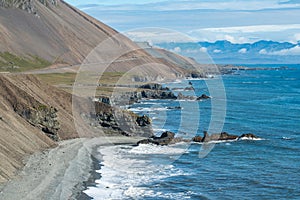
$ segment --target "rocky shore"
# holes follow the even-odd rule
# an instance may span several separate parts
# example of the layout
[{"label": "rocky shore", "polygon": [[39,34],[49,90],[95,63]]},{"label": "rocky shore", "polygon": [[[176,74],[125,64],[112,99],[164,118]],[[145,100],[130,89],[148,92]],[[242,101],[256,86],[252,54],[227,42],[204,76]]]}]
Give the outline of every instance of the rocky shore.
[{"label": "rocky shore", "polygon": [[201,143],[210,142],[225,141],[229,141],[247,139],[252,140],[258,139],[260,138],[251,133],[245,134],[239,135],[241,136],[233,135],[232,135],[226,132],[224,132],[217,134],[210,134],[209,135],[207,131],[204,131],[204,136],[196,136],[191,139],[184,139],[179,137],[175,137],[176,134],[172,132],[169,131],[165,131],[167,132],[162,133],[160,137],[157,137],[153,136],[149,138],[138,141],[137,145],[144,144],[164,145],[168,145],[175,144],[181,142],[194,142]]},{"label": "rocky shore", "polygon": [[96,169],[92,168],[94,163],[93,156],[97,161],[101,160],[101,155],[98,154],[97,150],[98,146],[125,144],[134,145],[142,138],[118,136],[116,137],[86,138],[82,138],[64,141],[59,143],[58,147],[45,151],[33,154],[32,156],[28,157],[25,166],[14,179],[4,184],[0,185],[0,199],[10,200],[23,199],[21,200],[44,199],[68,199],[72,200],[83,199],[90,199],[81,193],[85,189],[85,183],[91,179],[92,172]]},{"label": "rocky shore", "polygon": [[169,87],[164,87],[160,84],[154,83],[150,83],[137,87],[137,91],[120,93],[111,97],[104,96],[100,96],[94,99],[94,101],[95,101],[111,105],[113,103],[114,105],[123,106],[128,105],[139,102],[140,100],[145,99],[159,99],[180,100],[193,100],[198,101],[210,99],[211,97],[205,94],[203,94],[200,96],[186,96],[181,93],[180,92],[177,96]]},{"label": "rocky shore", "polygon": [[[160,99],[183,100],[187,100],[200,101],[210,99],[211,97],[205,94],[198,97],[194,96],[186,96],[179,92],[177,96],[167,87],[163,87],[161,84],[155,83],[149,83],[138,87],[143,90],[136,92],[128,92],[112,98],[106,97],[100,97],[95,99],[96,109],[96,114],[90,116],[102,127],[111,129],[115,131],[119,131],[122,135],[129,136],[142,136],[148,138],[138,142],[137,144],[144,144],[167,145],[174,144],[180,142],[199,142],[199,143],[216,141],[237,140],[244,138],[251,139],[258,139],[258,137],[253,134],[243,134],[239,136],[230,134],[226,132],[215,134],[210,134],[204,130],[204,136],[195,136],[194,138],[186,139],[175,137],[175,133],[168,131],[162,133],[160,137],[154,136],[151,126],[151,119],[145,115],[143,116],[139,116],[130,111],[124,110],[113,106],[111,107],[107,105],[115,104],[120,105],[136,103],[143,99]],[[181,109],[181,107],[168,107],[168,109]],[[190,86],[189,89],[194,87]]]}]

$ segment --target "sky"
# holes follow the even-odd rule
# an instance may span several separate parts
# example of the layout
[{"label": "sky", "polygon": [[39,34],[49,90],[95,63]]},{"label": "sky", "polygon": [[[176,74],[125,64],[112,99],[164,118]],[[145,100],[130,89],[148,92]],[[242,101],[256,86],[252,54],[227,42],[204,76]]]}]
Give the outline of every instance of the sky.
[{"label": "sky", "polygon": [[[77,7],[117,30],[125,34],[135,41],[148,41],[150,37],[153,42],[175,42],[188,40],[213,42],[219,40],[227,40],[233,43],[252,43],[261,40],[285,41],[295,43],[300,40],[300,0],[136,0],[67,0],[67,2]],[[182,36],[177,37],[178,34]]]}]

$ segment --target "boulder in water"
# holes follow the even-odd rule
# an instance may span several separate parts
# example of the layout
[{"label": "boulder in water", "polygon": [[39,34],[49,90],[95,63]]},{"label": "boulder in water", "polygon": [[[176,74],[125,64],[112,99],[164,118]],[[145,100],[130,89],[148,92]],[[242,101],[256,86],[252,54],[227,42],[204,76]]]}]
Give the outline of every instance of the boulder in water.
[{"label": "boulder in water", "polygon": [[197,101],[208,99],[212,98],[211,97],[205,94],[200,95],[202,96],[197,97]]},{"label": "boulder in water", "polygon": [[202,137],[200,136],[196,136],[191,140],[194,142],[199,142],[199,144],[202,140]]},{"label": "boulder in water", "polygon": [[137,144],[139,145],[140,144],[148,144],[163,145],[167,145],[171,143],[175,137],[175,133],[167,131],[163,133],[162,134],[160,137],[153,137],[139,141]]},{"label": "boulder in water", "polygon": [[204,131],[204,136],[201,141],[202,142],[218,141],[230,140],[234,140],[239,138],[239,137],[235,135],[231,135],[226,132],[223,132],[219,134],[215,134],[209,135],[207,131]]}]

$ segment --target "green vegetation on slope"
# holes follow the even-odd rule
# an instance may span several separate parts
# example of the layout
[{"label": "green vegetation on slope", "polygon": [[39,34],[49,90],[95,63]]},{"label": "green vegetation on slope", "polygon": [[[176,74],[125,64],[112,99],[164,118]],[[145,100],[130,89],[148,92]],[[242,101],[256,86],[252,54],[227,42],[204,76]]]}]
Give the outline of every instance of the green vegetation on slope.
[{"label": "green vegetation on slope", "polygon": [[30,70],[38,69],[47,67],[47,66],[51,65],[51,63],[37,56],[31,56],[25,57],[17,56],[11,53],[7,52],[0,52],[0,71],[3,72],[22,72]]}]

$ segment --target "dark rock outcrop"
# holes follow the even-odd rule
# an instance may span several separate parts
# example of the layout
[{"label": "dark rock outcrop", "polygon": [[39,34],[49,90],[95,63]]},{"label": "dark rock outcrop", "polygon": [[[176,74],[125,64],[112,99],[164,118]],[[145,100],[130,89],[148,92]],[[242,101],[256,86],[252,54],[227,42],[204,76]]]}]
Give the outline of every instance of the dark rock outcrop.
[{"label": "dark rock outcrop", "polygon": [[97,98],[96,101],[99,102],[105,103],[109,101],[111,105],[112,101],[114,105],[125,106],[123,105],[128,105],[139,102],[139,100],[144,99],[173,99],[173,100],[177,99],[177,96],[171,91],[167,89],[169,88],[166,88],[161,90],[156,90],[146,89],[141,91],[129,92],[122,93],[112,97],[112,98],[106,97],[108,98],[107,100],[104,98]]},{"label": "dark rock outcrop", "polygon": [[179,106],[174,106],[176,107],[167,107],[168,110],[181,110],[183,108]]},{"label": "dark rock outcrop", "polygon": [[130,111],[120,109],[120,108],[111,106],[100,102],[95,102],[95,113],[90,114],[91,118],[97,121],[97,124],[106,129],[117,134],[120,134],[128,136],[136,136],[149,137],[153,136],[153,132],[151,124],[151,119],[146,116],[140,116]]},{"label": "dark rock outcrop", "polygon": [[204,74],[200,72],[191,72],[189,76],[188,74],[188,77],[195,78],[204,78],[208,77]]},{"label": "dark rock outcrop", "polygon": [[51,4],[57,6],[58,0],[36,0],[38,1],[32,0],[13,0],[15,1],[9,0],[0,0],[0,7],[9,8],[18,8],[23,10],[29,13],[35,14],[36,15],[38,11],[38,10],[36,7],[36,3],[40,2],[42,4],[46,6],[50,5]]},{"label": "dark rock outcrop", "polygon": [[137,117],[136,121],[138,125],[142,127],[146,126],[151,125],[151,120],[148,116],[144,115],[142,116],[137,116]]},{"label": "dark rock outcrop", "polygon": [[198,97],[194,96],[188,96],[184,95],[180,92],[181,93],[178,93],[177,99],[180,100],[193,100],[198,101],[210,99],[212,97],[205,95],[207,94],[202,94],[202,95]]},{"label": "dark rock outcrop", "polygon": [[155,99],[177,99],[176,95],[174,93],[170,91],[154,90],[145,90],[141,92],[142,98]]},{"label": "dark rock outcrop", "polygon": [[57,141],[59,140],[58,131],[60,128],[60,124],[57,118],[57,109],[56,109],[52,107],[48,107],[44,105],[40,105],[36,108],[27,108],[23,110],[16,110],[17,114],[18,113],[31,124],[38,127],[48,136],[54,140]]},{"label": "dark rock outcrop", "polygon": [[194,142],[200,142],[198,143],[202,142],[202,137],[200,136],[196,136],[191,140]]},{"label": "dark rock outcrop", "polygon": [[144,89],[157,90],[169,90],[169,88],[164,87],[160,84],[156,83],[148,83],[150,84],[146,84],[139,87],[140,88]]},{"label": "dark rock outcrop", "polygon": [[218,141],[227,140],[234,140],[239,138],[239,136],[233,135],[228,134],[227,132],[223,132],[219,134],[215,134],[209,135],[207,131],[204,131],[204,136],[201,141],[202,142]]},{"label": "dark rock outcrop", "polygon": [[141,144],[147,144],[164,145],[168,145],[172,143],[172,142],[175,138],[175,133],[167,131],[163,133],[162,134],[160,137],[154,137],[142,140],[137,143],[138,145]]},{"label": "dark rock outcrop", "polygon": [[209,99],[212,97],[205,95],[207,94],[202,94],[199,98],[198,96],[196,100],[198,101],[203,100]]},{"label": "dark rock outcrop", "polygon": [[204,131],[204,135],[203,137],[199,136],[195,136],[192,140],[192,141],[202,143],[202,142],[219,141],[233,140],[237,140],[245,138],[250,139],[257,139],[260,138],[251,133],[245,134],[240,135],[242,136],[232,135],[226,132],[223,132],[219,134],[215,134],[209,135],[207,131]]}]

